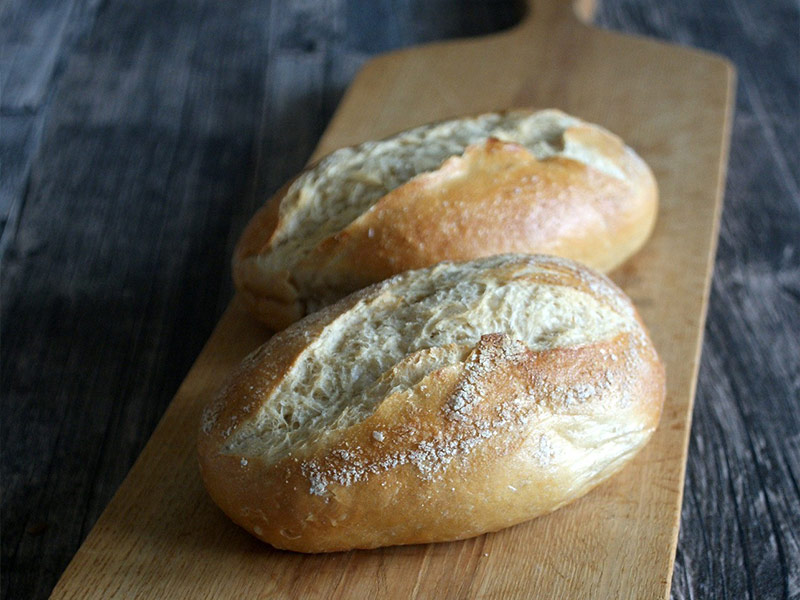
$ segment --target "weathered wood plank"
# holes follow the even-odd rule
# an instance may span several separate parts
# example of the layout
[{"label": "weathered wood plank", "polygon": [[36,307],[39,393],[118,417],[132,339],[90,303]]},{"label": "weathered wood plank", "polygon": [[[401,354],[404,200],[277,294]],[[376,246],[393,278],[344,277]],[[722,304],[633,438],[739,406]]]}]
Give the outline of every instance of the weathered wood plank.
[{"label": "weathered wood plank", "polygon": [[259,44],[268,6],[260,2],[232,5],[184,3],[106,4],[89,41],[75,50],[52,105],[41,149],[32,170],[24,215],[3,271],[3,352],[15,360],[3,360],[4,467],[2,592],[12,597],[44,597],[128,470],[214,324],[227,261],[224,248],[233,207],[245,195],[252,172],[254,137],[260,115],[267,52]]},{"label": "weathered wood plank", "polygon": [[30,166],[38,149],[47,113],[47,105],[57,86],[59,78],[74,46],[90,29],[100,0],[70,0],[58,3],[45,0],[10,0],[0,5],[0,113],[2,136],[0,143],[0,256],[4,256],[5,250],[16,231],[20,214],[23,208]]}]

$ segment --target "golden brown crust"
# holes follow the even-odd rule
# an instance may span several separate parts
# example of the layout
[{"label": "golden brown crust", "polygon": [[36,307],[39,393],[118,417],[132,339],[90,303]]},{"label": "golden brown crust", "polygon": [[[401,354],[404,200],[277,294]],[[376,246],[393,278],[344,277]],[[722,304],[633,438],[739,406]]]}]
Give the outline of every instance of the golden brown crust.
[{"label": "golden brown crust", "polygon": [[386,195],[371,209],[342,231],[324,240],[297,267],[298,272],[309,270],[335,281],[348,280],[356,289],[406,270],[422,268],[446,260],[466,260],[504,253],[537,253],[564,256],[603,270],[609,270],[620,263],[644,241],[638,228],[644,217],[652,222],[653,215],[639,216],[638,200],[652,211],[653,201],[639,198],[627,183],[571,159],[558,157],[540,161],[519,145],[490,138],[485,145],[469,147],[463,157],[450,158],[439,170],[421,175]]},{"label": "golden brown crust", "polygon": [[[345,428],[320,433],[276,462],[267,461],[257,452],[230,449],[231,431],[255,420],[258,409],[276,391],[304,350],[357,305],[392,289],[395,279],[353,295],[278,334],[247,360],[206,414],[198,444],[201,470],[206,485],[215,502],[236,522],[261,539],[277,547],[305,552],[321,552],[460,539],[507,527],[551,511],[580,496],[621,468],[647,440],[657,425],[664,397],[664,372],[654,349],[632,307],[629,322],[617,335],[578,346],[535,351],[501,332],[486,332],[462,361],[433,370],[412,386],[396,389],[382,400],[369,417]],[[573,265],[538,257],[549,269],[530,278],[531,283],[572,286],[611,305],[630,302],[611,284]],[[497,269],[512,272],[514,261]]]},{"label": "golden brown crust", "polygon": [[[343,228],[324,238],[291,266],[277,271],[266,267],[262,257],[268,255],[275,232],[282,227],[277,216],[289,184],[269,200],[251,221],[241,239],[234,260],[234,279],[251,310],[268,325],[279,330],[310,308],[316,308],[355,290],[406,270],[420,268],[445,260],[466,260],[508,252],[553,254],[573,259],[605,272],[621,264],[644,244],[654,225],[658,202],[655,181],[647,165],[615,136],[595,126],[583,123],[565,128],[562,143],[592,149],[585,161],[558,155],[539,160],[524,146],[491,138],[468,147],[464,154],[447,159],[438,169],[417,176],[384,195],[377,203]],[[600,165],[613,165],[614,175]]]}]

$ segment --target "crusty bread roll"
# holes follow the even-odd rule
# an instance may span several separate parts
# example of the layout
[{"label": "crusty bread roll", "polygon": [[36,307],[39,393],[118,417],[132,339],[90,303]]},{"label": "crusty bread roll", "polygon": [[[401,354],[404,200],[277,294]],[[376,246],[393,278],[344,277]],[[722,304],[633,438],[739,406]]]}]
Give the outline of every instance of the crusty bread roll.
[{"label": "crusty bread roll", "polygon": [[574,259],[604,272],[614,268],[639,249],[650,234],[657,213],[657,191],[653,175],[645,163],[617,137],[603,129],[554,110],[495,113],[423,126],[384,140],[338,150],[305,171],[276,194],[253,217],[239,241],[233,260],[233,278],[247,306],[266,324],[277,329],[360,288],[406,270],[425,267],[444,260],[466,260],[508,252],[553,254]]},{"label": "crusty bread roll", "polygon": [[402,274],[354,294],[279,333],[246,360],[204,412],[198,445],[202,476],[213,500],[241,527],[276,547],[307,553],[461,539],[510,526],[548,512],[574,500],[619,470],[646,443],[657,425],[665,393],[663,368],[631,301],[605,277],[565,259],[544,256],[502,255],[459,264],[447,263]]}]

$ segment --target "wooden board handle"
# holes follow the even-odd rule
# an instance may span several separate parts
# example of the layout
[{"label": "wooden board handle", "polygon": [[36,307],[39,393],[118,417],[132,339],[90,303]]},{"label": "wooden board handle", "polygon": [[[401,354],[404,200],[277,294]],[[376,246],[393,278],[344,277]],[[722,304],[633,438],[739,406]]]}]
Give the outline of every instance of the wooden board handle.
[{"label": "wooden board handle", "polygon": [[595,14],[596,0],[525,0],[525,14],[517,29],[528,31],[534,30],[545,31],[556,25],[564,23],[591,22]]}]

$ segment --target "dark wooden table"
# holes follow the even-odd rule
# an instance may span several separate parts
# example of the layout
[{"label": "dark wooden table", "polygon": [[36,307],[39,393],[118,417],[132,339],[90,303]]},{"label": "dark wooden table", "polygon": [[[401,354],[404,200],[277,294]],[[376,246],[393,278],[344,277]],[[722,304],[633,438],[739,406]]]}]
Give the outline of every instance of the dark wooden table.
[{"label": "dark wooden table", "polygon": [[[469,1],[219,0],[6,0],[0,7],[0,111],[0,203],[2,267],[2,584],[2,598],[45,598],[141,450],[230,297],[228,256],[243,224],[263,198],[303,165],[357,67],[375,53],[424,41],[489,32],[512,25],[521,13],[514,1]],[[800,598],[800,86],[800,6],[796,0],[700,0],[602,0],[596,20],[599,25],[717,51],[737,63],[739,81],[727,189],[694,418],[681,527],[672,594],[674,598]]]}]

